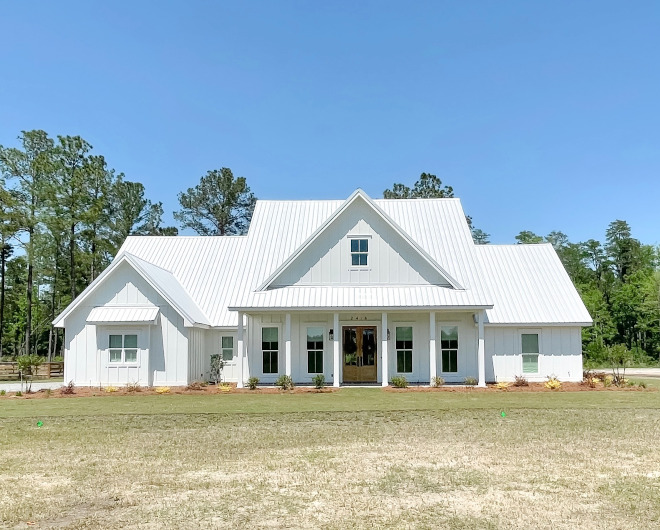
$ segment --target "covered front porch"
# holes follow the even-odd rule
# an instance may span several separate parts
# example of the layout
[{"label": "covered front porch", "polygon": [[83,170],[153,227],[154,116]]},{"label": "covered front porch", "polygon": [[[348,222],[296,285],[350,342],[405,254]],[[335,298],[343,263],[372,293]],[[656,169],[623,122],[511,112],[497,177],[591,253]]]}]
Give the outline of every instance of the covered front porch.
[{"label": "covered front porch", "polygon": [[403,376],[413,384],[432,384],[437,375],[449,383],[463,383],[467,377],[476,378],[479,386],[485,386],[485,376],[484,308],[423,310],[394,308],[390,310],[374,310],[314,311],[306,310],[238,311],[236,356],[237,384],[241,388],[249,377],[258,377],[261,383],[274,383],[279,376],[288,374],[297,384],[309,384],[316,375],[323,374],[327,383],[337,387],[346,384],[377,384],[388,386],[393,376]]}]

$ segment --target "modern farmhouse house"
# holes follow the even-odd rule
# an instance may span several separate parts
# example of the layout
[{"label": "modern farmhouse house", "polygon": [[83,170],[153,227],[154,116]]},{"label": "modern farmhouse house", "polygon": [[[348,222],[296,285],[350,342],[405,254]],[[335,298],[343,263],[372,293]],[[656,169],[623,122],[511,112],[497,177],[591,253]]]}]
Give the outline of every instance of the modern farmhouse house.
[{"label": "modern farmhouse house", "polygon": [[320,372],[331,384],[370,383],[387,385],[393,375],[404,375],[409,381],[428,384],[435,375],[459,383],[472,376],[482,386],[491,381],[509,381],[519,374],[534,382],[552,375],[567,381],[582,379],[581,327],[590,325],[592,320],[551,245],[474,245],[459,199],[373,200],[359,189],[344,201],[258,201],[247,236],[215,237],[129,237],[110,266],[57,318],[54,325],[65,328],[65,380],[80,386],[137,383],[141,385],[181,385],[209,377],[211,355],[218,354],[225,360],[223,378],[241,385],[253,375],[263,383],[273,383],[279,375],[288,374],[298,383],[308,383]]}]

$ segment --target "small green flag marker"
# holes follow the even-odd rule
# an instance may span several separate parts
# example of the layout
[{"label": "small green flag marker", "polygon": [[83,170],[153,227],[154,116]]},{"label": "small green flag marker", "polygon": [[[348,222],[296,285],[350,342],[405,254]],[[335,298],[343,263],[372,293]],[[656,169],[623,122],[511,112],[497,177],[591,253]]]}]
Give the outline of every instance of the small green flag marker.
[{"label": "small green flag marker", "polygon": [[501,417],[504,417],[502,418],[506,417],[506,412],[502,411],[501,413]]},{"label": "small green flag marker", "polygon": [[43,422],[42,421],[38,421],[36,425],[38,426],[36,427],[40,427],[43,426]]}]

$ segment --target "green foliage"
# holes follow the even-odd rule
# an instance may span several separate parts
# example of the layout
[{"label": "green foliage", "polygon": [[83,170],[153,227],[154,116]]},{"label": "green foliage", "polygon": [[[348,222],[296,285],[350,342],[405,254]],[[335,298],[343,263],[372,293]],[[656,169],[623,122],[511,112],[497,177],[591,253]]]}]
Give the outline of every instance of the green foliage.
[{"label": "green foliage", "polygon": [[543,243],[544,241],[543,237],[536,234],[530,231],[521,231],[515,238],[518,244],[534,244]]},{"label": "green foliage", "polygon": [[475,386],[478,384],[478,380],[476,378],[472,377],[466,377],[464,381],[464,384],[468,386]]},{"label": "green foliage", "polygon": [[283,390],[292,390],[295,386],[291,376],[285,375],[280,375],[277,379],[275,383],[275,385],[279,387]]},{"label": "green foliage", "polygon": [[36,374],[37,368],[44,362],[43,358],[37,355],[19,355],[16,359],[18,370],[21,371],[24,375],[28,375],[32,376]]},{"label": "green foliage", "polygon": [[15,394],[16,397],[22,397],[23,395],[22,391],[16,391]]},{"label": "green foliage", "polygon": [[440,387],[445,385],[445,380],[443,377],[439,376],[435,376],[432,378],[432,382],[431,382],[433,387]]},{"label": "green foliage", "polygon": [[225,363],[220,354],[212,354],[210,360],[210,381],[216,384],[221,380],[222,371]]},{"label": "green foliage", "polygon": [[256,389],[260,381],[258,377],[252,376],[254,377],[250,377],[247,381],[247,385],[249,389],[254,390]]},{"label": "green foliage", "polygon": [[208,171],[206,175],[200,178],[199,185],[178,194],[181,210],[174,212],[174,218],[181,223],[182,228],[190,228],[201,235],[228,235],[243,234],[247,232],[255,205],[256,199],[248,186],[244,177],[234,177],[232,171],[228,168],[223,168],[219,170]]},{"label": "green foliage", "polygon": [[324,387],[325,385],[325,378],[324,374],[316,374],[312,379],[313,385],[314,383],[315,388],[320,389]]},{"label": "green foliage", "polygon": [[410,385],[409,384],[405,376],[393,376],[391,379],[391,384],[396,388],[406,388]]},{"label": "green foliage", "polygon": [[0,391],[0,396],[2,396],[6,395],[6,391],[3,389],[1,390]]}]

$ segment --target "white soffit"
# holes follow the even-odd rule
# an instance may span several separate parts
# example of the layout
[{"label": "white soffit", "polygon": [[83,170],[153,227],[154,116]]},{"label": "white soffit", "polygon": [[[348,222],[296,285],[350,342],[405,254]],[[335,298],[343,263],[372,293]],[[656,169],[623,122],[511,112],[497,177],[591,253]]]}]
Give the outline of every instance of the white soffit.
[{"label": "white soffit", "polygon": [[87,319],[87,323],[142,323],[155,324],[159,313],[159,308],[155,306],[99,306],[92,309]]}]

